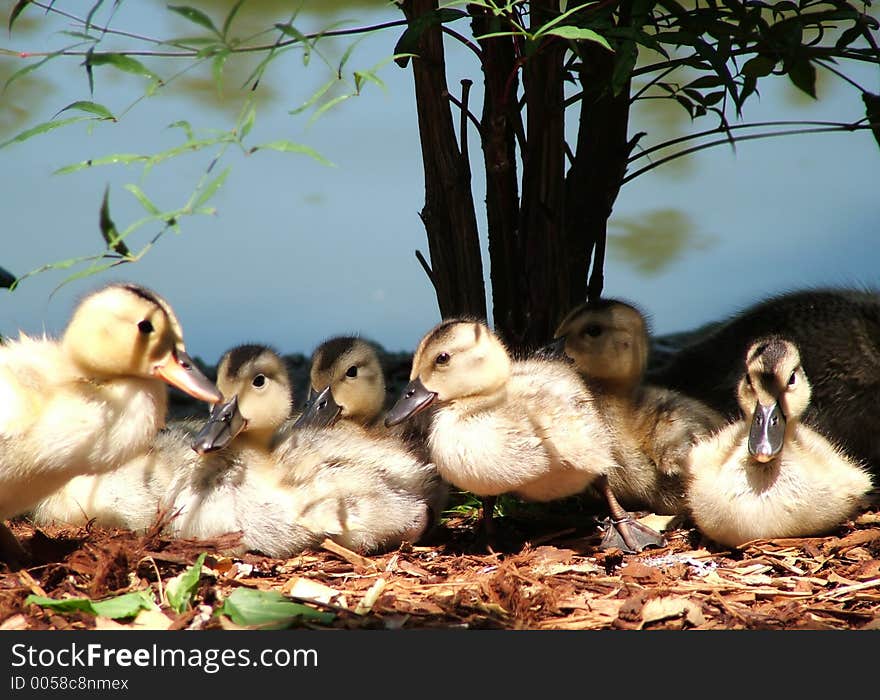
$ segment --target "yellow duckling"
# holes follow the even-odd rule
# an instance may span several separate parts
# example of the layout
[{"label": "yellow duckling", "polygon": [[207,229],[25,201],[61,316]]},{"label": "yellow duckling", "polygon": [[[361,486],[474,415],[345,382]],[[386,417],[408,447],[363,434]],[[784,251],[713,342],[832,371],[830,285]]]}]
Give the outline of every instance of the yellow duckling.
[{"label": "yellow duckling", "polygon": [[77,475],[103,473],[117,468],[148,448],[165,421],[168,394],[163,381],[174,385],[198,399],[212,403],[223,399],[218,390],[198,369],[186,353],[180,325],[169,303],[152,291],[134,284],[110,284],[88,295],[77,306],[61,338],[33,338],[23,335],[0,346],[0,520],[23,513]]},{"label": "yellow duckling", "polygon": [[384,425],[383,418],[388,396],[384,373],[375,344],[354,336],[336,336],[322,343],[314,350],[311,358],[309,399],[302,414],[295,423],[296,427],[342,425],[349,429],[365,431],[371,434],[393,435],[400,439],[424,461],[429,461],[426,443],[428,420],[427,412],[396,426],[389,428]]},{"label": "yellow duckling", "polygon": [[433,403],[435,407],[428,439],[429,452],[442,477],[457,487],[484,498],[484,526],[491,525],[491,506],[495,496],[508,493],[528,501],[548,501],[578,494],[593,485],[607,498],[615,527],[608,527],[603,545],[635,551],[663,542],[659,534],[637,523],[620,507],[607,484],[611,474],[619,467],[613,456],[613,441],[597,412],[592,396],[576,372],[566,361],[537,359],[512,360],[504,344],[483,322],[467,319],[451,319],[438,324],[423,337],[413,358],[410,383],[385,420],[393,426]]},{"label": "yellow duckling", "polygon": [[608,473],[611,489],[624,505],[647,507],[659,514],[685,514],[685,463],[691,448],[698,438],[705,436],[726,423],[722,416],[702,403],[671,390],[643,384],[649,353],[649,334],[645,316],[635,307],[617,299],[605,299],[579,305],[563,319],[556,331],[555,349],[563,351],[571,359],[593,393],[599,412],[604,418],[613,436],[614,452],[623,468]]},{"label": "yellow duckling", "polygon": [[768,336],[753,343],[746,353],[746,371],[738,383],[737,396],[744,418],[696,444],[688,460],[691,479],[688,489],[688,503],[695,523],[706,536],[723,545],[737,546],[754,539],[821,535],[836,527],[860,508],[873,485],[868,472],[820,434],[799,421],[809,403],[811,390],[796,344],[776,336]]},{"label": "yellow duckling", "polygon": [[381,416],[384,409],[386,394],[385,378],[376,348],[364,339],[353,336],[338,336],[329,339],[319,345],[312,354],[310,366],[310,389],[306,407],[296,425],[328,426],[340,421],[370,429],[381,426]]},{"label": "yellow duckling", "polygon": [[[148,449],[118,469],[103,475],[77,477],[37,505],[32,516],[37,524],[59,523],[83,525],[91,520],[101,526],[143,530],[154,524],[161,511],[174,516],[165,527],[169,535],[187,537],[210,537],[236,530],[229,504],[237,497],[235,490],[243,487],[247,469],[271,468],[271,450],[276,431],[291,414],[291,389],[287,369],[280,357],[270,349],[260,345],[243,345],[228,351],[218,365],[218,388],[232,400],[214,405],[208,422],[194,420],[176,421],[160,432]],[[240,403],[245,403],[246,420],[240,410]]]},{"label": "yellow duckling", "polygon": [[736,387],[742,372],[742,358],[755,339],[773,334],[781,335],[797,345],[812,388],[811,402],[802,420],[845,449],[855,458],[866,463],[876,474],[880,472],[880,433],[877,429],[877,417],[880,413],[880,293],[876,290],[837,288],[809,288],[775,296],[743,310],[725,322],[715,325],[675,353],[664,365],[648,370],[649,381],[686,393],[706,403],[732,419],[740,418]]}]

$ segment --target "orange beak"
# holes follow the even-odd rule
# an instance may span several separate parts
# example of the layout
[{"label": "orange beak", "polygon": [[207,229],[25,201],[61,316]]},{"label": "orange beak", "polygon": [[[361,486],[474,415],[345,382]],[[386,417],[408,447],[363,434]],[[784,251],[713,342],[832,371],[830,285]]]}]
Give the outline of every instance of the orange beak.
[{"label": "orange beak", "polygon": [[200,371],[186,352],[180,349],[176,349],[166,357],[163,363],[154,367],[153,373],[163,380],[199,400],[213,404],[223,401],[223,396],[214,384]]}]

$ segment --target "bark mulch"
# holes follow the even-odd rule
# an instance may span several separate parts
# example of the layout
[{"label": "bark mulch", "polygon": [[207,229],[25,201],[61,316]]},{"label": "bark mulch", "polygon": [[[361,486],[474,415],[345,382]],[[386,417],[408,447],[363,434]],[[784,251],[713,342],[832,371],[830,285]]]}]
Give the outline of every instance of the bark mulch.
[{"label": "bark mulch", "polygon": [[[13,521],[12,528],[33,558],[26,568],[12,570],[0,563],[0,629],[234,629],[237,625],[217,611],[225,597],[239,586],[279,592],[319,610],[335,613],[330,623],[302,623],[298,626],[377,629],[416,628],[597,630],[684,629],[880,629],[880,507],[875,506],[828,536],[754,541],[736,549],[721,549],[687,525],[667,530],[667,546],[635,554],[599,550],[596,519],[568,518],[502,517],[496,525],[502,540],[489,549],[478,540],[474,515],[454,515],[438,526],[425,542],[378,555],[363,556],[327,541],[321,549],[284,560],[253,554],[225,556],[234,546],[237,534],[209,542],[167,539],[158,527],[143,534],[94,527],[38,529],[24,520]],[[24,601],[30,593],[53,598],[86,597],[95,600],[136,590],[149,590],[159,608],[139,613],[134,619],[110,620],[83,611],[61,614]],[[201,552],[208,552],[191,608],[178,614],[165,600],[165,583],[191,566]]]}]

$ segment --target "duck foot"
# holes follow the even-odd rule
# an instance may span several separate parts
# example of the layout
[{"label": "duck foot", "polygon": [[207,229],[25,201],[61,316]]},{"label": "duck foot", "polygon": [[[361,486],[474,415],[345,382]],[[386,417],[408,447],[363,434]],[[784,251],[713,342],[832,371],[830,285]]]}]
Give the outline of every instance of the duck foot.
[{"label": "duck foot", "polygon": [[650,546],[663,547],[666,543],[665,538],[653,529],[643,525],[628,515],[622,519],[616,520],[609,517],[603,521],[604,533],[600,545],[601,549],[617,548],[627,553],[637,553]]},{"label": "duck foot", "polygon": [[29,557],[18,540],[9,528],[4,524],[0,522],[0,560],[6,563],[10,571],[19,570],[27,561]]}]

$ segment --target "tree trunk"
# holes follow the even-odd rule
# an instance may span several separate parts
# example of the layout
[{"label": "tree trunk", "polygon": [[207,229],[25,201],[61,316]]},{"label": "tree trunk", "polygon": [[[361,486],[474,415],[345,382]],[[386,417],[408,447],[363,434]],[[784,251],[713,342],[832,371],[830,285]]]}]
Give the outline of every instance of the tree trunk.
[{"label": "tree trunk", "polygon": [[[558,309],[568,304],[568,281],[564,232],[565,211],[564,182],[565,135],[564,124],[563,57],[567,46],[566,42],[551,37],[542,41],[537,51],[525,60],[523,75],[527,114],[527,141],[523,159],[522,198],[520,212],[519,232],[522,243],[515,265],[515,272],[523,282],[523,295],[512,303],[512,323],[508,331],[508,339],[516,348],[531,348],[547,342],[555,329]],[[530,4],[531,27],[535,29],[558,15],[558,2],[554,0],[533,0]]]},{"label": "tree trunk", "polygon": [[[487,310],[479,241],[468,160],[462,156],[456,137],[448,96],[445,59],[440,26],[434,25],[425,29],[421,36],[418,54],[412,61],[425,182],[425,204],[420,214],[427,233],[433,281],[442,318],[466,314],[487,319]],[[406,0],[401,7],[409,22],[437,8],[437,0]]]},{"label": "tree trunk", "polygon": [[[512,37],[494,37],[480,41],[484,79],[484,99],[481,120],[481,140],[486,178],[486,203],[494,325],[501,335],[509,336],[514,324],[514,309],[520,306],[523,290],[516,263],[521,257],[518,229],[519,219],[519,197],[516,152],[516,128],[521,127],[519,108],[517,102],[519,84],[514,43]],[[470,10],[473,14],[472,29],[476,37],[504,28],[492,14],[483,8],[472,6]]]},{"label": "tree trunk", "polygon": [[[573,163],[566,176],[566,236],[568,287],[569,296],[565,308],[560,311],[558,321],[572,307],[586,300],[599,298],[604,286],[604,261],[608,221],[625,173],[628,157],[635,143],[627,140],[630,99],[630,81],[626,82],[615,97],[610,88],[615,64],[614,55],[596,44],[584,46],[579,79],[582,90],[578,135]],[[628,3],[622,3],[620,24],[630,23]]]}]

